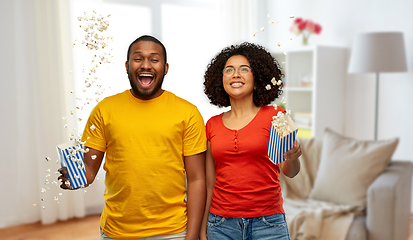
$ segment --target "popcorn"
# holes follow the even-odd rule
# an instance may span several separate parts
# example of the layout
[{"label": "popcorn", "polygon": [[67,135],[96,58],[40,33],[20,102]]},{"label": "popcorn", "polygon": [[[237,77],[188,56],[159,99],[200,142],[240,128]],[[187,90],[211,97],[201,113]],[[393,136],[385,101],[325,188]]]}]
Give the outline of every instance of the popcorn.
[{"label": "popcorn", "polygon": [[292,19],[296,18],[294,16],[290,16],[291,20]]},{"label": "popcorn", "polygon": [[67,170],[67,174],[63,177],[70,179],[70,181],[66,180],[64,184],[69,187],[71,186],[75,189],[87,184],[86,173],[84,167],[84,159],[83,154],[81,150],[83,150],[83,145],[78,143],[73,144],[71,141],[67,143],[61,144],[56,147],[58,154],[60,159],[61,167]]},{"label": "popcorn", "polygon": [[91,158],[93,160],[94,160],[98,157],[96,155],[92,155]]},{"label": "popcorn", "polygon": [[265,90],[270,90],[271,89],[271,85],[267,84],[265,88],[267,89]]},{"label": "popcorn", "polygon": [[90,126],[90,128],[93,132],[96,128],[93,124]]},{"label": "popcorn", "polygon": [[[296,125],[289,116],[291,113],[290,109],[283,112],[279,111],[276,116],[273,116],[273,120],[271,121],[271,125],[268,143],[267,154],[269,156],[269,160],[275,164],[278,164],[285,161],[283,154],[292,148],[297,135],[298,129]],[[282,104],[286,104],[284,97],[282,100]],[[277,109],[277,105],[275,103],[273,108]]]},{"label": "popcorn", "polygon": [[264,31],[264,27],[263,26],[260,30],[260,31]]},{"label": "popcorn", "polygon": [[275,86],[277,83],[277,81],[274,76],[271,80],[271,83]]}]

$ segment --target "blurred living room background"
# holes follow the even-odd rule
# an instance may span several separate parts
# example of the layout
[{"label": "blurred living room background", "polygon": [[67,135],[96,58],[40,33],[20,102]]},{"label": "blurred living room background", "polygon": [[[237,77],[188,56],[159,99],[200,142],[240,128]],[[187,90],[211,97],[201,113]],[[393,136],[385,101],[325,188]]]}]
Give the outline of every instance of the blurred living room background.
[{"label": "blurred living room background", "polygon": [[[226,110],[211,106],[203,92],[203,74],[210,60],[224,47],[246,41],[258,43],[273,53],[285,73],[284,96],[295,120],[300,123],[299,137],[323,139],[324,128],[330,128],[343,136],[361,141],[371,141],[398,138],[399,143],[391,159],[412,162],[411,148],[413,143],[413,14],[413,1],[401,0],[356,1],[296,0],[286,1],[274,0],[71,0],[0,0],[1,52],[1,124],[2,128],[0,170],[0,229],[38,222],[46,224],[100,214],[103,208],[104,170],[100,170],[97,179],[90,187],[74,191],[63,191],[58,187],[56,170],[60,167],[55,145],[68,141],[82,132],[91,109],[102,99],[130,88],[124,66],[127,48],[132,41],[144,34],[154,35],[165,44],[170,67],[163,87],[197,106],[206,122],[210,117]],[[350,61],[355,61],[358,67],[360,59],[352,60],[355,41],[365,33],[401,33],[402,42],[388,48],[395,48],[405,67],[400,70],[349,70]],[[89,15],[101,15],[110,22],[107,30],[100,34],[109,37],[105,64],[97,65],[98,60],[92,63],[94,52],[82,44],[86,33],[79,18],[85,16],[85,11]],[[303,32],[297,35],[298,19],[310,21],[321,28],[303,40]],[[91,87],[89,76],[97,76]],[[403,210],[411,213],[411,206]],[[383,54],[375,60],[388,56]],[[380,84],[376,93],[376,82]]]}]

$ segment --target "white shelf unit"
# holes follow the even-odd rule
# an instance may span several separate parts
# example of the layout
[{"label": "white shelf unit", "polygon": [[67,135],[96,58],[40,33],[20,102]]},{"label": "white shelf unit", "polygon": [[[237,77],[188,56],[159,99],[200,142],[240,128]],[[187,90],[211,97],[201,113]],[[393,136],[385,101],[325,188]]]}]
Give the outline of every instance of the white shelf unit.
[{"label": "white shelf unit", "polygon": [[[329,128],[337,132],[342,134],[344,130],[344,95],[345,83],[347,72],[348,51],[347,48],[326,46],[312,46],[293,49],[281,52],[274,52],[273,55],[282,68],[285,76],[284,81],[283,95],[274,102],[279,105],[283,96],[286,101],[286,109],[291,110],[291,115],[293,119],[299,127],[299,137],[304,137],[308,138],[313,137],[320,139],[322,138],[325,128]],[[301,115],[295,119],[294,115]],[[310,121],[302,121],[308,119]]]}]

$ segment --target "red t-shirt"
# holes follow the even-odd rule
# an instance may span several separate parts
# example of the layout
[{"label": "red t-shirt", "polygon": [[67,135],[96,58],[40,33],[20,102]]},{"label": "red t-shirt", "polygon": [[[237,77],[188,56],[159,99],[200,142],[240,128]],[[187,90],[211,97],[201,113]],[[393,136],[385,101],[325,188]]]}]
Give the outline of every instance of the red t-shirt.
[{"label": "red t-shirt", "polygon": [[237,130],[228,129],[223,123],[222,118],[223,114],[218,115],[209,119],[206,125],[207,139],[210,141],[212,154],[215,162],[216,176],[216,182],[213,191],[212,204],[209,212],[220,216],[234,218],[243,218],[256,217],[284,213],[283,204],[279,179],[280,170],[280,166],[272,163],[266,153],[267,152],[268,140],[272,118],[280,111],[285,111],[279,107],[275,110],[273,106],[263,106],[250,123],[241,129]]}]

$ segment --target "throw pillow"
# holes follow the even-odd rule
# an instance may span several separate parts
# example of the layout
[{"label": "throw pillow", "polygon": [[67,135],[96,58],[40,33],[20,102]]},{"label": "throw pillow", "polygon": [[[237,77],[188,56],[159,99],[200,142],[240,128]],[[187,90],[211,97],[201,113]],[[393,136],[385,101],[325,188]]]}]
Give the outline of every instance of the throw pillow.
[{"label": "throw pillow", "polygon": [[386,140],[372,141],[361,141],[342,136],[327,128],[323,140],[323,145],[318,172],[315,180],[314,185],[309,197],[313,199],[347,205],[357,206],[362,208],[366,207],[367,190],[370,185],[386,168],[398,144],[398,138]]}]

